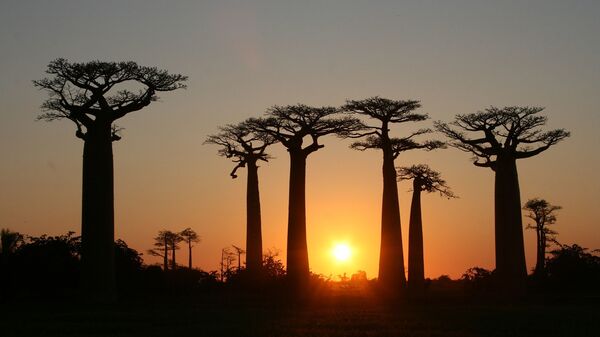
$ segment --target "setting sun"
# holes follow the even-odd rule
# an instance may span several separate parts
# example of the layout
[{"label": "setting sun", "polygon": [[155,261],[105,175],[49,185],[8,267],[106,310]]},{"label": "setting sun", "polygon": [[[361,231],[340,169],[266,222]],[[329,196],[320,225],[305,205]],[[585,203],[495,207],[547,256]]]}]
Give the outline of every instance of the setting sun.
[{"label": "setting sun", "polygon": [[335,244],[332,250],[332,254],[337,261],[341,261],[342,262],[347,261],[351,258],[352,252],[348,244],[342,243],[338,243],[340,244]]}]

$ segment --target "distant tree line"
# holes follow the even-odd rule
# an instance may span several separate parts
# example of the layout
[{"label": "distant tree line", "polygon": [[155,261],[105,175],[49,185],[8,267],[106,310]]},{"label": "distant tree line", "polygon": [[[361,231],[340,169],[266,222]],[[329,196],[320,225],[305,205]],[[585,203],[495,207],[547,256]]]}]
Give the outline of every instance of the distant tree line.
[{"label": "distant tree line", "polygon": [[[15,298],[19,299],[28,298],[74,298],[80,296],[82,263],[81,254],[81,237],[72,232],[55,236],[43,235],[38,237],[25,235],[3,228],[0,232],[0,300]],[[186,294],[209,291],[245,282],[245,267],[229,268],[221,281],[218,271],[207,271],[197,268],[163,269],[157,266],[144,264],[143,255],[127,245],[125,241],[118,239],[113,244],[115,260],[116,291],[121,298],[140,296],[158,296],[162,294]],[[267,251],[263,258],[262,264],[266,276],[264,280],[266,286],[281,281],[285,275],[285,269],[276,252]]]}]

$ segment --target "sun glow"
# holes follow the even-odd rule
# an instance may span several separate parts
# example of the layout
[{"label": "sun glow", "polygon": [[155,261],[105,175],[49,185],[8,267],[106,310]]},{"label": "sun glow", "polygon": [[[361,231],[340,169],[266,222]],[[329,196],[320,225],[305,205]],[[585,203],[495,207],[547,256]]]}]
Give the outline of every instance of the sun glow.
[{"label": "sun glow", "polygon": [[332,250],[332,254],[335,259],[340,262],[344,262],[349,260],[351,258],[352,254],[352,253],[351,249],[349,245],[345,243],[337,243],[339,244],[335,244]]}]

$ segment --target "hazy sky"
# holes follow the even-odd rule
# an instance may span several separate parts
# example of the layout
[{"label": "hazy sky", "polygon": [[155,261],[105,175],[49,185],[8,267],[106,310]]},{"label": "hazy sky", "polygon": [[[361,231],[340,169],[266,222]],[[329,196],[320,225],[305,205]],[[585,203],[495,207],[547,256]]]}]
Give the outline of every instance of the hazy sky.
[{"label": "hazy sky", "polygon": [[[82,145],[70,121],[47,123],[34,121],[46,94],[34,88],[31,81],[43,77],[48,62],[61,56],[73,61],[105,60],[110,61],[130,60],[190,76],[188,90],[162,94],[160,101],[121,120],[123,139],[114,144],[115,170],[116,235],[142,253],[152,246],[152,237],[161,229],[194,228],[204,239],[194,251],[195,264],[205,270],[217,269],[222,246],[245,244],[245,173],[234,181],[228,176],[233,164],[216,155],[217,147],[202,144],[208,134],[216,132],[218,126],[261,114],[273,104],[341,105],[347,99],[359,99],[375,95],[395,99],[419,99],[424,106],[418,111],[430,114],[431,120],[393,129],[398,137],[415,128],[430,127],[433,120],[449,120],[458,113],[470,113],[489,106],[522,105],[545,106],[550,128],[567,128],[573,136],[541,155],[518,162],[522,201],[538,196],[562,207],[556,227],[560,241],[600,249],[600,157],[600,111],[600,1],[215,1],[1,1],[0,8],[0,226],[34,235],[80,231]],[[376,277],[379,246],[381,190],[381,154],[349,150],[349,141],[325,138],[325,148],[309,156],[307,174],[307,224],[311,270],[328,275],[365,269],[369,277]],[[441,173],[461,199],[447,200],[432,194],[423,197],[426,275],[433,278],[445,273],[455,278],[474,265],[493,269],[493,172],[473,166],[468,154],[450,149],[432,152],[413,152],[400,156],[397,165],[426,163]],[[280,144],[270,148],[275,159],[260,168],[264,247],[279,249],[285,262],[288,159]],[[346,241],[356,250],[352,262],[340,266],[332,261],[329,250],[335,241]],[[410,184],[399,183],[405,250],[407,244]],[[528,269],[535,265],[535,232],[525,231]],[[187,253],[177,255],[185,262]],[[146,262],[156,262],[145,254]]]}]

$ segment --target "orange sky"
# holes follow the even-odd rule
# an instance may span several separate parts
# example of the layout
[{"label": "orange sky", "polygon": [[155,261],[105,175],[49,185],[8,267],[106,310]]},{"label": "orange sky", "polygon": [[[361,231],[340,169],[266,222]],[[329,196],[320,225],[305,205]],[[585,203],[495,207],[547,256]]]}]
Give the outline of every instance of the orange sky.
[{"label": "orange sky", "polygon": [[[398,136],[416,128],[431,126],[433,120],[449,120],[458,113],[470,113],[491,105],[543,105],[549,118],[548,128],[567,128],[573,136],[539,156],[518,162],[522,201],[538,196],[562,207],[556,227],[560,241],[600,249],[599,208],[600,192],[598,147],[600,66],[597,61],[600,46],[597,42],[599,4],[592,2],[541,1],[524,4],[465,2],[460,4],[382,1],[370,4],[336,1],[288,4],[262,0],[255,5],[226,1],[208,5],[184,1],[175,6],[151,2],[122,6],[61,1],[54,4],[8,1],[0,4],[0,68],[3,74],[0,81],[0,226],[32,235],[57,234],[79,229],[82,145],[69,122],[42,123],[34,120],[45,94],[34,89],[30,81],[42,77],[46,64],[56,56],[75,60],[134,60],[191,76],[188,90],[163,94],[160,101],[118,123],[125,128],[122,140],[114,144],[116,234],[136,249],[144,253],[158,230],[194,228],[204,239],[194,251],[195,266],[217,270],[221,247],[245,243],[245,171],[234,181],[228,176],[233,164],[216,155],[217,147],[201,144],[218,126],[261,114],[268,107],[275,104],[342,105],[346,99],[359,99],[375,95],[395,99],[420,99],[431,120],[392,130]],[[365,270],[370,278],[376,276],[379,244],[381,189],[380,153],[349,150],[349,141],[324,138],[325,148],[309,156],[307,175],[307,227],[311,270],[327,275]],[[450,149],[431,152],[411,152],[400,156],[397,165],[424,163],[439,171],[460,198],[448,201],[434,194],[423,196],[426,276],[458,276],[474,265],[493,268],[493,172],[472,165],[468,154]],[[273,145],[270,151],[276,158],[260,167],[264,247],[278,249],[285,262],[288,157],[280,145]],[[337,265],[329,253],[336,241],[346,241],[355,249],[352,261]],[[407,244],[410,184],[399,183],[404,244]],[[534,232],[526,231],[527,268],[533,268],[535,256]],[[178,253],[181,262],[187,261],[187,252]],[[157,262],[145,254],[146,262]]]}]

